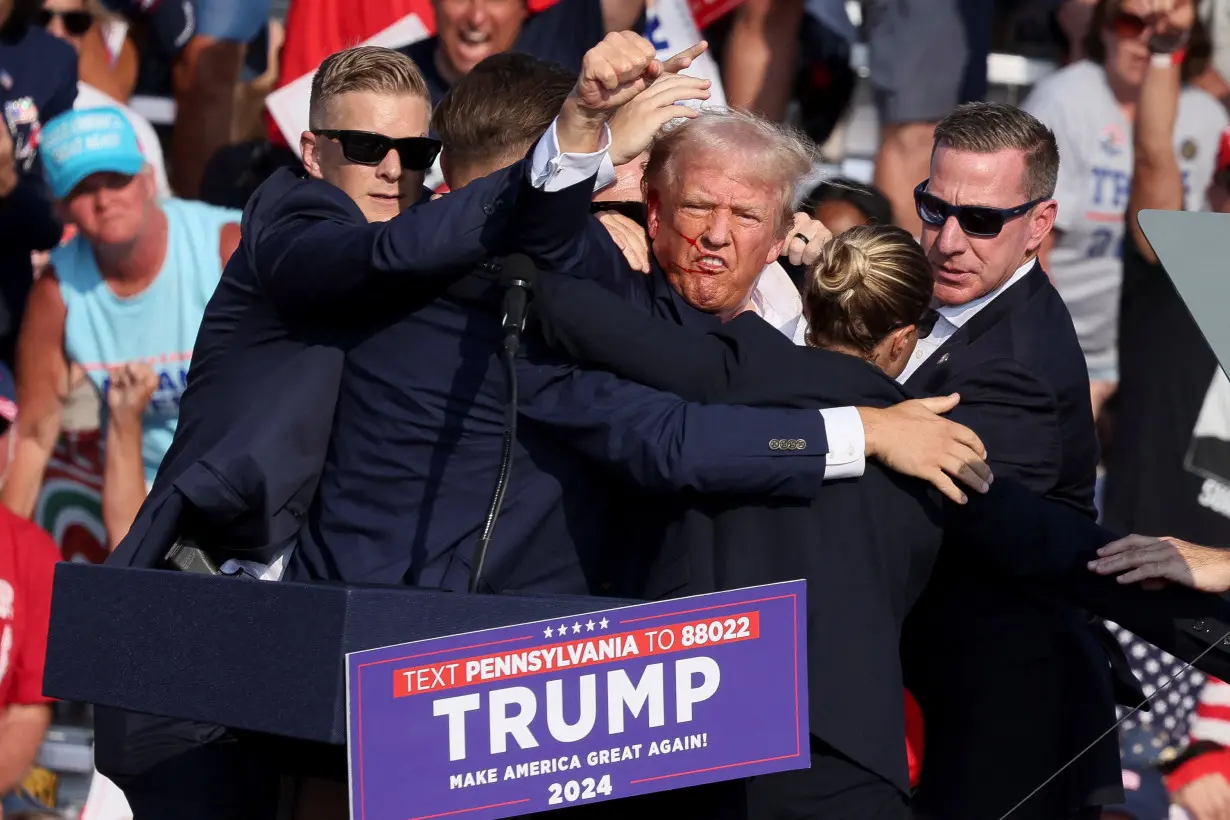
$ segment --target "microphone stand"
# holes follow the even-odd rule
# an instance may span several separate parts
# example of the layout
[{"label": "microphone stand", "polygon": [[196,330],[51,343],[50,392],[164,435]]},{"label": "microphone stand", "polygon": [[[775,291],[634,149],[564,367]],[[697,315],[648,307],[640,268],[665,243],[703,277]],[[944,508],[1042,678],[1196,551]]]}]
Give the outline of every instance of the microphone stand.
[{"label": "microphone stand", "polygon": [[479,592],[487,552],[506,492],[512,466],[518,414],[518,385],[515,361],[524,324],[525,306],[530,285],[525,279],[516,278],[508,281],[505,299],[505,312],[503,323],[505,333],[501,353],[506,385],[505,428],[502,442],[500,463],[493,493],[481,533],[477,542],[467,592],[474,594]]}]

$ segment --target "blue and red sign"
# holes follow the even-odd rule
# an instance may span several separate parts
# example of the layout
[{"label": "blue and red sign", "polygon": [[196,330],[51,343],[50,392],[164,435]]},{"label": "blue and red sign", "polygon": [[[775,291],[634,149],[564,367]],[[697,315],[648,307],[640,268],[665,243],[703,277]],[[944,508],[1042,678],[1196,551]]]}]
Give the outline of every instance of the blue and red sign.
[{"label": "blue and red sign", "polygon": [[794,581],[505,627],[354,653],[347,656],[351,804],[354,820],[412,820],[461,815],[474,820],[506,817],[809,766],[804,581]]}]

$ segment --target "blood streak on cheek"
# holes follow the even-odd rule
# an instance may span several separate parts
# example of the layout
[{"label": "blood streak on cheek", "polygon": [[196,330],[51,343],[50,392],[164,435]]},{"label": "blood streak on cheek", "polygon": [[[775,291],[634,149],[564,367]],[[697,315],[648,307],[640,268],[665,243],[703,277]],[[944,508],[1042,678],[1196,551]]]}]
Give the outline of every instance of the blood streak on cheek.
[{"label": "blood streak on cheek", "polygon": [[[699,254],[701,250],[699,247],[699,236],[694,238],[687,235],[672,226],[672,228],[676,233],[693,247]],[[706,275],[705,271],[698,269],[688,268],[681,265],[675,266],[682,272],[691,274]]]}]

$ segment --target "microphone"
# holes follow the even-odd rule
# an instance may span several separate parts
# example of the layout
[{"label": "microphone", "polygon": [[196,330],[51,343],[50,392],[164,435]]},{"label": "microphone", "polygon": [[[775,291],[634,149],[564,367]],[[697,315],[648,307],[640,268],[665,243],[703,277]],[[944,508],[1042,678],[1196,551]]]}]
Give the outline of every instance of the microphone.
[{"label": "microphone", "polygon": [[468,590],[472,595],[480,590],[485,560],[493,533],[503,502],[511,472],[517,425],[517,377],[515,361],[525,323],[528,304],[538,272],[532,260],[523,253],[507,256],[498,267],[499,283],[504,288],[502,328],[504,334],[501,359],[504,366],[506,387],[505,424],[500,463],[495,486],[482,531],[477,541],[471,567]]},{"label": "microphone", "polygon": [[519,347],[521,335],[524,329],[528,304],[538,272],[532,260],[524,254],[518,253],[506,257],[500,266],[499,281],[504,290],[502,327],[506,354],[514,355]]}]

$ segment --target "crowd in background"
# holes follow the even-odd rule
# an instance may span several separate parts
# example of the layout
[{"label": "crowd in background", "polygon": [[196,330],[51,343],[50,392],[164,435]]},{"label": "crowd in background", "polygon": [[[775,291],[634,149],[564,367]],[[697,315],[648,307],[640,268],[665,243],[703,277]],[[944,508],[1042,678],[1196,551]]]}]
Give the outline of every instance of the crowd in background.
[{"label": "crowd in background", "polygon": [[[49,724],[88,723],[88,715],[68,704],[48,705],[35,682],[45,617],[52,557],[99,563],[124,536],[171,440],[201,314],[237,241],[246,200],[275,169],[300,164],[298,133],[286,133],[264,105],[271,92],[287,94],[329,54],[381,34],[413,15],[423,36],[397,42],[422,70],[434,105],[453,83],[493,53],[516,50],[559,64],[574,76],[585,52],[609,31],[639,30],[657,45],[679,11],[710,40],[714,83],[729,105],[793,123],[824,150],[825,159],[798,200],[834,234],[857,225],[896,224],[919,236],[914,189],[926,178],[935,124],[960,102],[995,96],[986,69],[991,52],[1013,52],[1054,69],[1020,93],[1023,107],[1055,131],[1061,154],[1056,228],[1040,257],[1072,316],[1087,362],[1102,449],[1100,513],[1120,531],[1161,532],[1206,544],[1230,545],[1230,385],[1194,324],[1166,286],[1148,244],[1126,215],[1135,208],[1230,211],[1230,1],[1202,0],[1190,9],[1189,38],[1179,50],[1186,86],[1177,100],[1168,100],[1147,85],[1147,21],[1158,0],[864,0],[752,0],[671,5],[664,0],[165,0],[149,9],[139,0],[0,0],[0,96],[7,122],[0,134],[0,409],[4,428],[2,499],[20,558],[0,554],[0,617],[5,629],[0,668],[0,744],[25,743],[19,754],[0,747],[0,787],[4,813],[80,810],[82,801],[35,756]],[[1121,741],[1128,803],[1105,816],[1161,820],[1175,803],[1197,820],[1230,820],[1230,686],[1189,671],[1170,682],[1184,665],[1123,630],[1115,630],[1154,705],[1123,723]],[[136,152],[153,171],[139,187],[97,181],[82,191],[71,147],[84,128],[113,140],[117,152]],[[872,172],[841,160],[852,122],[870,95],[880,127]],[[150,227],[184,233],[166,259],[132,259],[131,236]],[[1173,152],[1181,171],[1181,197],[1169,197],[1168,179],[1138,178],[1153,166],[1142,148]],[[96,782],[87,817],[123,817],[123,807]],[[60,119],[73,108],[119,111],[126,123]],[[173,102],[175,115],[155,124],[137,109],[158,98]],[[28,198],[50,194],[60,221],[41,220]],[[99,298],[103,271],[124,289]],[[95,244],[72,243],[78,227],[87,227]],[[112,217],[110,203],[121,199],[129,208]]]}]

